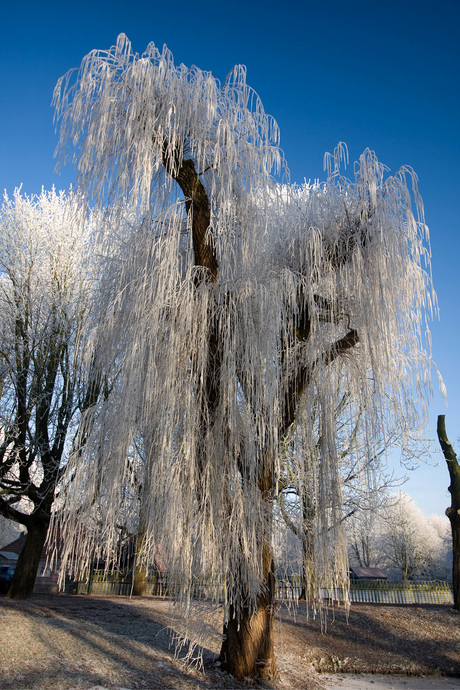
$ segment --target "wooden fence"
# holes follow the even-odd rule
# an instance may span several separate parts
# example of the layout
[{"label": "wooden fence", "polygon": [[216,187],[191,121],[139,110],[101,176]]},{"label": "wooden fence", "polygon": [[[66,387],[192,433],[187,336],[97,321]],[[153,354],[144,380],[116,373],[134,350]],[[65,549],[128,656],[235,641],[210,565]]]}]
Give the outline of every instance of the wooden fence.
[{"label": "wooden fence", "polygon": [[[453,604],[453,596],[451,588],[447,582],[436,581],[416,582],[388,582],[384,580],[374,581],[350,581],[349,598],[352,603],[399,604]],[[86,581],[77,583],[77,593],[87,594],[131,595],[132,580],[117,574],[108,575],[105,571],[93,571]],[[199,599],[223,599],[224,586],[213,578],[203,579],[193,578],[192,587],[192,597]],[[166,597],[173,595],[178,589],[178,584],[170,580],[167,574],[159,573],[148,576],[146,594]],[[302,591],[301,577],[293,577],[276,580],[276,598],[282,601],[298,601]],[[345,594],[343,590],[331,587],[321,587],[321,595],[323,599],[338,601],[343,601]]]}]

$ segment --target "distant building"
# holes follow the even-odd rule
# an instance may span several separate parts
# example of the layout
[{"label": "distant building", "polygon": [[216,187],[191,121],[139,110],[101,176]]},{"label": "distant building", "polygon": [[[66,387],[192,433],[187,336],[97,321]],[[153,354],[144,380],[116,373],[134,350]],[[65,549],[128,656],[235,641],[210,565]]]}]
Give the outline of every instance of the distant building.
[{"label": "distant building", "polygon": [[26,536],[26,532],[22,532],[18,538],[3,547],[0,551],[0,565],[16,565],[19,556],[22,551],[25,541]]},{"label": "distant building", "polygon": [[350,568],[350,579],[353,580],[378,580],[387,579],[387,575],[378,567],[362,567],[354,566]]},{"label": "distant building", "polygon": [[[50,571],[47,567],[47,551],[46,544],[43,548],[37,572],[37,576],[34,589],[34,593],[57,593],[57,583],[58,575],[56,571]],[[0,551],[0,565],[16,566],[18,558],[22,551],[26,540],[27,533],[24,530],[19,537],[12,542],[4,546]]]}]

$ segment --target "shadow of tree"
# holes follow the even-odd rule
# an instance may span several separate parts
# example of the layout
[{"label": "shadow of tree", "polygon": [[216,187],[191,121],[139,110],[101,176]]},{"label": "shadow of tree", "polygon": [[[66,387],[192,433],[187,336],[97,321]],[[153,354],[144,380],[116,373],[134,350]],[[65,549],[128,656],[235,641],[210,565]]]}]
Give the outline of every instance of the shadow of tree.
[{"label": "shadow of tree", "polygon": [[281,610],[280,615],[284,629],[284,634],[288,635],[290,630],[296,629],[296,636],[304,651],[303,658],[321,672],[390,673],[430,674],[439,673],[456,676],[460,675],[460,617],[448,606],[385,606],[373,607],[371,616],[369,605],[353,605],[348,615],[343,607],[335,607],[329,610],[324,624],[310,613],[308,619],[305,604],[300,604],[295,616],[289,611]]},{"label": "shadow of tree", "polygon": [[[88,688],[92,686],[133,688],[137,687],[160,688],[175,688],[246,687],[218,670],[215,651],[192,643],[184,635],[184,629],[179,624],[181,616],[168,608],[168,602],[159,602],[149,597],[134,600],[122,597],[55,596],[37,595],[23,602],[0,599],[0,613],[6,621],[12,613],[17,629],[22,628],[24,639],[14,641],[15,631],[2,624],[0,638],[4,637],[3,648],[10,651],[9,658],[15,660],[0,667],[2,688]],[[179,652],[175,653],[174,640],[180,636]],[[204,660],[205,672],[195,665]]]},{"label": "shadow of tree", "polygon": [[[0,687],[5,690],[66,690],[99,686],[116,690],[127,688],[186,688],[192,690],[248,687],[221,672],[216,662],[221,639],[221,613],[212,618],[209,603],[197,609],[195,625],[186,628],[182,610],[171,607],[169,602],[153,597],[132,598],[88,595],[35,595],[31,600],[20,602],[0,598],[0,668]],[[460,617],[448,607],[404,607],[353,605],[348,620],[344,608],[335,608],[329,612],[326,631],[323,635],[320,620],[307,619],[305,604],[300,604],[297,611],[280,608],[276,630],[276,651],[281,671],[295,688],[300,675],[311,664],[318,670],[325,672],[432,674],[460,675]],[[203,659],[204,669],[184,662]],[[174,641],[179,634],[182,640],[179,652],[175,652]],[[209,643],[205,645],[199,634],[204,628]],[[201,639],[203,646],[191,644]]]}]

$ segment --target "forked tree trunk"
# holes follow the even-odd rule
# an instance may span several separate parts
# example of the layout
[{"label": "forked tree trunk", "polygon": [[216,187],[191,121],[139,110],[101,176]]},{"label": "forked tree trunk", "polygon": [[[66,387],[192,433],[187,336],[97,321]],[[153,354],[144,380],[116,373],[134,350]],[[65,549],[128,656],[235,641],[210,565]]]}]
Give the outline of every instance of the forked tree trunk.
[{"label": "forked tree trunk", "polygon": [[278,678],[274,653],[273,626],[275,602],[275,581],[274,563],[269,542],[264,539],[263,548],[263,590],[257,598],[257,607],[255,612],[251,612],[247,606],[237,615],[231,607],[229,620],[224,627],[224,638],[221,649],[220,658],[222,669],[240,680],[246,677]]},{"label": "forked tree trunk", "polygon": [[450,485],[448,489],[451,494],[451,506],[446,510],[446,514],[450,521],[453,541],[453,586],[454,608],[460,611],[460,466],[455,452],[447,436],[445,424],[445,415],[438,416],[437,428],[438,438],[448,467],[450,478]]},{"label": "forked tree trunk", "polygon": [[27,528],[27,533],[24,546],[17,563],[10,587],[7,593],[7,597],[13,599],[25,599],[32,595],[39,565],[47,535],[50,520],[48,515],[40,519],[36,517],[31,521]]}]

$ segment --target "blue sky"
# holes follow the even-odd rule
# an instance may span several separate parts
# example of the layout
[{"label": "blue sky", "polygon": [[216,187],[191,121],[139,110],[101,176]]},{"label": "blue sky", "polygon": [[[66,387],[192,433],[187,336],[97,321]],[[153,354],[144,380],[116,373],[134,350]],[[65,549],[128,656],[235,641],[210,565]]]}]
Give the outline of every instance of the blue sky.
[{"label": "blue sky", "polygon": [[[281,128],[281,142],[294,182],[324,177],[322,166],[324,151],[332,151],[340,140],[348,144],[351,162],[368,146],[394,172],[404,163],[416,169],[431,234],[433,277],[440,308],[440,321],[432,323],[433,356],[445,380],[448,393],[448,409],[437,392],[430,408],[430,436],[435,439],[436,415],[445,412],[449,437],[460,448],[460,358],[458,350],[460,327],[460,294],[457,275],[460,262],[460,145],[460,3],[456,0],[439,0],[435,3],[416,0],[300,2],[280,3],[255,1],[209,2],[104,1],[54,2],[1,3],[0,71],[2,90],[0,102],[0,189],[11,193],[20,183],[28,195],[49,187],[67,188],[74,178],[71,168],[55,176],[53,154],[57,141],[52,120],[51,97],[56,80],[70,68],[78,66],[83,56],[93,48],[110,48],[119,33],[124,31],[140,54],[151,40],[161,47],[166,42],[177,63],[194,64],[223,80],[235,63],[247,65],[249,81]],[[438,454],[439,467],[419,467],[404,487],[426,513],[443,513],[451,499],[447,493],[448,476],[444,461]]]}]

